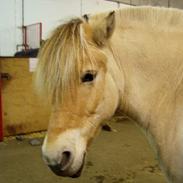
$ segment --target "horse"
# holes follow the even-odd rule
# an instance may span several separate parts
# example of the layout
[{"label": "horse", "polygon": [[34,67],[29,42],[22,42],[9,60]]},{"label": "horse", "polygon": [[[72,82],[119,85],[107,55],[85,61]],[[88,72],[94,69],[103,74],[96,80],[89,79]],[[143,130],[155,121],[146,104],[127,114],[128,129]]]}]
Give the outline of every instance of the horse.
[{"label": "horse", "polygon": [[125,114],[136,121],[138,125],[142,128],[152,144],[160,161],[160,165],[166,176],[168,181],[174,183],[183,183],[183,71],[183,11],[171,8],[155,7],[132,7],[109,12],[105,12],[79,18],[72,19],[57,27],[40,50],[39,55],[39,60],[35,76],[35,83],[38,91],[46,100],[50,101],[52,108],[47,133],[44,140],[42,148],[42,153],[44,161],[56,175],[70,177],[79,177],[81,174],[86,154],[89,146],[99,130],[103,121],[112,117],[118,109]]}]

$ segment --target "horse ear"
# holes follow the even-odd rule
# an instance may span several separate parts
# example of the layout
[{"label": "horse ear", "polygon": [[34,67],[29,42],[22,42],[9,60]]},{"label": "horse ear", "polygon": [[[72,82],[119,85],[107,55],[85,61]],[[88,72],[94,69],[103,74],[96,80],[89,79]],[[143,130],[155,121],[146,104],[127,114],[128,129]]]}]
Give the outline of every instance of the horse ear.
[{"label": "horse ear", "polygon": [[113,11],[111,12],[110,12],[106,19],[106,37],[109,38],[110,38],[114,30],[115,24],[115,12]]},{"label": "horse ear", "polygon": [[116,12],[112,11],[99,22],[97,23],[93,29],[93,39],[95,43],[99,46],[104,46],[109,38],[112,36],[115,26],[115,13]]},{"label": "horse ear", "polygon": [[87,14],[85,14],[81,17],[83,17],[84,21],[88,23],[89,19],[89,15]]}]

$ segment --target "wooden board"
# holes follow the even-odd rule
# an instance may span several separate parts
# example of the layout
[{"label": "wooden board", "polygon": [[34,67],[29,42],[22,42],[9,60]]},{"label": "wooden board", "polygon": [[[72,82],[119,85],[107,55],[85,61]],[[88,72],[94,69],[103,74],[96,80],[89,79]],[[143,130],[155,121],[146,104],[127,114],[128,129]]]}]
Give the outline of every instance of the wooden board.
[{"label": "wooden board", "polygon": [[41,101],[35,93],[33,86],[32,77],[33,73],[29,71],[29,58],[0,58],[1,72],[10,74],[12,78],[9,80],[3,79],[2,84],[2,99],[3,121],[3,126],[4,136],[26,133],[44,130],[47,128],[48,120],[49,120],[50,108],[46,104],[46,102]]}]

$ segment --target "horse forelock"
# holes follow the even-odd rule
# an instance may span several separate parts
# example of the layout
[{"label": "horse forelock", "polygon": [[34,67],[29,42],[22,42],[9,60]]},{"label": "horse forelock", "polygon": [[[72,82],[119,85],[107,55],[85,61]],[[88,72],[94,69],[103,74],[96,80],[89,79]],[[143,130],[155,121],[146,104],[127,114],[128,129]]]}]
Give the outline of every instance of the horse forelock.
[{"label": "horse forelock", "polygon": [[61,103],[63,98],[73,97],[77,90],[76,89],[80,81],[80,77],[81,71],[83,65],[86,60],[93,64],[95,62],[89,49],[93,46],[89,40],[87,40],[86,32],[84,30],[82,24],[84,23],[83,20],[78,18],[79,19],[74,19],[60,26],[55,30],[50,38],[49,38],[41,49],[38,56],[39,60],[35,76],[36,87],[37,87],[39,93],[43,93],[50,98],[53,103],[57,102]]}]

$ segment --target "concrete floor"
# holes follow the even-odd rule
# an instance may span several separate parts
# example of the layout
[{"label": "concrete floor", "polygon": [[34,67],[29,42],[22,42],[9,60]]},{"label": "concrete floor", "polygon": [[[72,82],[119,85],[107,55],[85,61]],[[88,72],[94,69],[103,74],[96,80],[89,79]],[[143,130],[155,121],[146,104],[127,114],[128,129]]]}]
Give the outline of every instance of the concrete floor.
[{"label": "concrete floor", "polygon": [[45,166],[41,158],[41,153],[40,146],[31,146],[28,142],[28,138],[22,141],[12,140],[0,143],[0,183],[166,183],[164,176],[159,169],[155,156],[144,136],[137,126],[127,120],[126,121],[122,121],[116,117],[111,126],[118,131],[116,132],[112,132],[102,131],[98,137],[95,140],[90,148],[85,165],[84,170],[80,178],[75,179],[58,177],[51,172],[48,167]]}]

